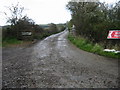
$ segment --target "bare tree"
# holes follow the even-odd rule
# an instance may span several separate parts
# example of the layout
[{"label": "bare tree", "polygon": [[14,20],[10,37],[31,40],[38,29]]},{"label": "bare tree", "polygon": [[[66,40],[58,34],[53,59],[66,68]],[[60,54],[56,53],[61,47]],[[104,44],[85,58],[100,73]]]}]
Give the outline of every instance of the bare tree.
[{"label": "bare tree", "polygon": [[18,2],[17,5],[13,5],[12,3],[12,6],[8,7],[7,7],[10,12],[11,15],[10,18],[6,12],[4,12],[7,17],[7,23],[10,23],[11,25],[15,25],[19,19],[21,19],[23,17],[22,13],[23,15],[24,7],[21,7]]}]

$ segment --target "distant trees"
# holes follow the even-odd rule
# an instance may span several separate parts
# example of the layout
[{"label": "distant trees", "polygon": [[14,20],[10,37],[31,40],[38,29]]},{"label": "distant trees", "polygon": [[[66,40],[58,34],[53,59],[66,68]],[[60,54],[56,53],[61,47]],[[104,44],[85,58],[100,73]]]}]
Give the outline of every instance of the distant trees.
[{"label": "distant trees", "polygon": [[[113,7],[109,8],[107,4],[98,2],[69,2],[67,5],[68,10],[70,10],[72,17],[71,21],[69,22],[73,24],[71,25],[75,25],[76,33],[78,35],[80,35],[84,37],[89,39],[91,41],[95,43],[105,42],[113,42],[113,40],[109,40],[109,41],[107,39],[108,31],[112,29],[118,29],[116,30],[120,29],[120,1]],[[116,40],[114,40],[114,44],[118,44],[118,41]]]},{"label": "distant trees", "polygon": [[44,33],[45,37],[46,36],[60,32],[58,29],[57,25],[53,23],[49,23],[51,24],[47,24],[47,28],[45,28]]},{"label": "distant trees", "polygon": [[57,24],[51,23],[49,27],[49,30],[52,32],[58,32],[58,29],[56,25]]},{"label": "distant trees", "polygon": [[58,23],[60,24],[56,24],[57,30],[57,32],[64,31],[66,28],[66,23]]}]

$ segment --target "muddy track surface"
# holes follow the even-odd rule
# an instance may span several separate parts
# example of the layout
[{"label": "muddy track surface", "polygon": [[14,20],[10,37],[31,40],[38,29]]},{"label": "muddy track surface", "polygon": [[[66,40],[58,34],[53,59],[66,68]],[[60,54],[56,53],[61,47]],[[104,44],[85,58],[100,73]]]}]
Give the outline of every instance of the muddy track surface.
[{"label": "muddy track surface", "polygon": [[3,51],[3,58],[2,63],[3,67],[2,76],[3,81],[2,79],[3,88],[117,88],[118,86],[118,60],[104,57],[90,53],[81,50],[77,48],[73,45],[67,40],[68,31],[64,31],[64,32],[59,33],[48,37],[32,46],[27,47],[11,48],[4,48]]}]

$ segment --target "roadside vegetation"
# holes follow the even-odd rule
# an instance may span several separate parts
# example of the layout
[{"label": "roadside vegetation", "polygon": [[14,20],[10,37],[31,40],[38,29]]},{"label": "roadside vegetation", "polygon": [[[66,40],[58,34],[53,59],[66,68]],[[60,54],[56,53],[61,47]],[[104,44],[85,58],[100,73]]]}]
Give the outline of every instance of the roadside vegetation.
[{"label": "roadside vegetation", "polygon": [[[31,42],[31,43],[36,41],[39,40],[40,40],[50,35],[63,31],[65,29],[65,25],[63,24],[59,24],[57,25],[53,23],[48,24],[44,25],[41,25],[35,24],[34,20],[30,19],[27,15],[23,15],[24,7],[19,6],[19,4],[15,5],[10,6],[12,7],[8,7],[9,12],[10,10],[11,16],[8,16],[6,12],[5,14],[7,18],[7,23],[11,24],[10,25],[4,26],[2,28],[2,45],[3,47],[8,46],[12,44],[23,44],[27,42]],[[47,25],[47,29],[46,27]]]},{"label": "roadside vegetation", "polygon": [[[20,37],[22,36],[17,37],[13,35],[13,32],[15,32],[11,30],[13,29],[9,28],[11,26],[4,26],[2,30],[2,35],[3,33],[2,40],[2,44],[0,44],[4,47],[8,46],[15,45],[23,44],[28,42],[29,44],[31,42],[32,43],[39,40],[44,39],[44,38],[53,34],[59,33],[60,32],[64,30],[65,28],[63,23],[60,27],[57,27],[57,25],[52,23],[51,24],[47,24],[49,25],[45,24],[49,27],[48,28],[44,28],[38,25],[35,25],[34,30],[32,27],[33,31],[32,29],[33,35],[32,36],[25,38],[27,37]],[[12,29],[10,30],[8,29]]]},{"label": "roadside vegetation", "polygon": [[77,35],[77,37],[70,34],[69,33],[68,38],[74,45],[75,45],[79,48],[86,51],[94,53],[100,55],[109,57],[114,58],[120,59],[120,53],[109,52],[105,52],[102,50],[104,50],[103,46],[97,43],[96,44],[91,42],[88,40],[84,38],[79,36],[79,38]]},{"label": "roadside vegetation", "polygon": [[120,47],[120,40],[114,40],[110,39],[108,40],[107,38],[109,30],[120,30],[120,1],[114,5],[111,5],[111,6],[104,3],[98,2],[69,2],[67,6],[68,10],[70,10],[72,17],[72,18],[68,23],[68,25],[67,23],[69,29],[71,29],[74,24],[75,28],[75,32],[76,36],[79,35],[77,36],[81,35],[80,36],[88,38],[91,42],[96,43],[103,43],[104,47],[106,48],[110,48],[115,45],[119,47]]},{"label": "roadside vegetation", "polygon": [[[72,18],[68,23],[67,21],[67,26],[71,34],[75,36],[74,37],[70,35],[69,38],[71,41],[79,47],[81,47],[81,49],[102,55],[114,57],[118,58],[117,57],[117,55],[113,53],[111,53],[103,52],[103,49],[114,49],[120,51],[120,39],[107,39],[108,34],[109,30],[120,30],[120,1],[113,5],[109,5],[105,3],[97,2],[70,2],[72,1],[68,2],[67,6],[66,6],[71,13]],[[74,32],[73,29],[73,25],[74,27]]]},{"label": "roadside vegetation", "polygon": [[11,44],[21,44],[23,42],[20,40],[15,39],[17,38],[5,38],[2,43],[3,48],[5,46],[7,46]]}]

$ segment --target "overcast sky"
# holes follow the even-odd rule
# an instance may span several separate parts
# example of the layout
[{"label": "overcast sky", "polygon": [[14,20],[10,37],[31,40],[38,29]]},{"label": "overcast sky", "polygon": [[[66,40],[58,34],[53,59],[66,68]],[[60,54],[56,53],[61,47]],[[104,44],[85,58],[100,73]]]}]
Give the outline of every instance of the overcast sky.
[{"label": "overcast sky", "polygon": [[[20,5],[24,7],[25,7],[24,15],[25,14],[27,14],[28,17],[34,20],[36,24],[41,24],[56,23],[56,24],[59,23],[65,23],[65,22],[70,20],[71,18],[70,12],[66,9],[66,4],[71,0],[0,0],[0,26],[4,25],[6,24],[6,20],[5,16],[6,17],[3,13],[4,12],[8,13],[8,11],[6,7],[4,6],[11,6],[12,4],[15,5],[19,2]],[[104,1],[108,3],[113,3],[119,0],[101,0],[102,2]]]}]

